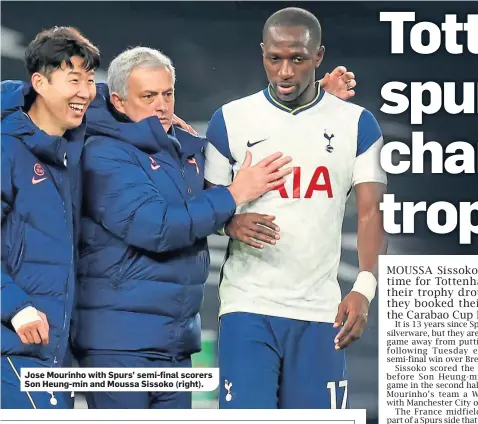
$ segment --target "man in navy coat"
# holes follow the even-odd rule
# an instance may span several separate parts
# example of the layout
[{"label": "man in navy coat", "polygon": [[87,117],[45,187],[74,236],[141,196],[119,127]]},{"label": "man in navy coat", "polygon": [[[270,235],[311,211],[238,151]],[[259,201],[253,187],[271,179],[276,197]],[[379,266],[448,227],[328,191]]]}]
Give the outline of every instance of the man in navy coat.
[{"label": "man in navy coat", "polygon": [[85,135],[85,112],[96,93],[94,71],[99,65],[99,50],[76,30],[66,27],[58,27],[39,33],[26,50],[26,66],[31,82],[5,81],[1,83],[2,111],[2,166],[1,191],[2,203],[1,348],[2,408],[71,408],[69,392],[20,392],[21,367],[38,367],[45,370],[70,365],[68,344],[76,281],[77,243],[81,206],[81,170],[79,163]]},{"label": "man in navy coat", "polygon": [[[276,153],[252,167],[250,153],[245,159],[243,167],[233,185],[204,190],[204,153],[206,140],[195,136],[173,125],[175,71],[169,59],[157,50],[139,47],[124,52],[113,60],[108,69],[108,85],[98,86],[98,94],[88,110],[88,135],[83,158],[84,197],[78,301],[78,319],[71,332],[83,367],[191,367],[191,354],[199,351],[201,346],[201,326],[199,314],[209,267],[207,237],[221,228],[233,215],[237,206],[255,199],[284,182],[284,177],[292,170],[284,167],[291,159]],[[86,394],[89,408],[191,408],[191,392],[152,392],[102,392]]]}]

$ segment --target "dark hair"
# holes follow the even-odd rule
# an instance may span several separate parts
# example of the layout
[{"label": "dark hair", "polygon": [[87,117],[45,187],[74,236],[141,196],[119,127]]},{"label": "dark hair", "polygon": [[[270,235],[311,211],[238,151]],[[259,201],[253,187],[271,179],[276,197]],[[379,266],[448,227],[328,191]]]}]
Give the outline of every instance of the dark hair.
[{"label": "dark hair", "polygon": [[75,28],[71,27],[56,27],[40,32],[28,46],[25,55],[25,64],[30,78],[35,72],[39,72],[48,77],[50,73],[59,68],[64,61],[70,68],[74,68],[71,59],[74,56],[78,56],[84,59],[83,67],[88,71],[97,69],[100,64],[100,56],[99,49],[95,46]]},{"label": "dark hair", "polygon": [[310,32],[311,38],[316,44],[318,48],[321,45],[322,33],[321,25],[317,17],[308,11],[300,8],[292,7],[287,7],[276,12],[267,19],[263,29],[263,40],[265,40],[268,31],[270,27],[277,26],[293,27],[300,26],[305,27]]}]

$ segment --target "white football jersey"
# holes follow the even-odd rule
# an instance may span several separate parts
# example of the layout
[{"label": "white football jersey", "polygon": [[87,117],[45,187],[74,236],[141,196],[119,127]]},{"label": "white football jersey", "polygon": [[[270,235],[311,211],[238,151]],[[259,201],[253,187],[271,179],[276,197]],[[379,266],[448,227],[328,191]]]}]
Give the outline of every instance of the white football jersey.
[{"label": "white football jersey", "polygon": [[275,216],[275,222],[280,228],[280,238],[275,245],[267,245],[262,249],[257,249],[237,241],[230,241],[222,270],[219,290],[220,304],[220,315],[233,312],[246,312],[317,322],[334,322],[341,294],[337,278],[341,249],[341,232],[346,201],[354,185],[366,182],[386,183],[386,176],[379,164],[379,154],[383,141],[379,125],[371,113],[363,108],[339,99],[320,90],[311,103],[292,110],[274,101],[268,88],[253,95],[228,103],[216,111],[209,123],[207,134],[209,142],[206,152],[205,179],[216,185],[229,185],[243,163],[247,149],[252,153],[253,164],[278,151],[292,158],[293,171],[282,188],[267,193],[257,200],[238,207],[236,213],[256,212]]}]

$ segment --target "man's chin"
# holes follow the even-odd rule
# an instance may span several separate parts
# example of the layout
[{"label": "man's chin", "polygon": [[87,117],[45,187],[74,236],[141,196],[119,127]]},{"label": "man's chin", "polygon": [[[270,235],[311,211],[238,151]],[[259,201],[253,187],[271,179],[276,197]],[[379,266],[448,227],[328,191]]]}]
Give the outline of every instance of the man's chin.
[{"label": "man's chin", "polygon": [[76,128],[80,127],[83,121],[83,117],[81,118],[71,119],[66,122],[65,125],[66,130],[72,130]]},{"label": "man's chin", "polygon": [[276,92],[276,98],[285,103],[290,103],[294,102],[297,98],[298,96],[296,91],[293,92],[288,94],[284,94],[277,91]]}]

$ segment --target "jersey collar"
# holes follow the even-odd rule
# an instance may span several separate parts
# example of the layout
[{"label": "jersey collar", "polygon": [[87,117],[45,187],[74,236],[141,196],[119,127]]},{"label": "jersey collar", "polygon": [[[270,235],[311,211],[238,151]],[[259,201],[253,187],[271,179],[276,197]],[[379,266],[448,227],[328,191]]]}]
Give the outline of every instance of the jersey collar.
[{"label": "jersey collar", "polygon": [[268,87],[263,90],[264,95],[269,102],[274,106],[283,111],[291,114],[296,115],[302,112],[311,108],[319,103],[324,95],[325,91],[320,87],[320,82],[317,81],[316,84],[318,87],[317,94],[314,99],[310,102],[304,105],[298,107],[294,109],[285,106],[273,98],[271,91],[271,86],[269,83]]}]

